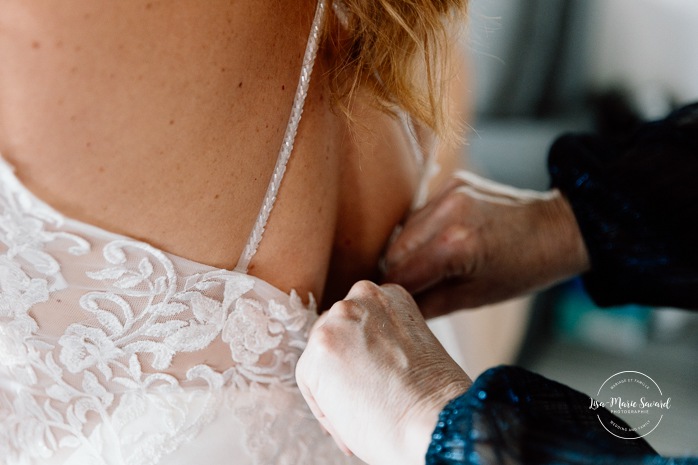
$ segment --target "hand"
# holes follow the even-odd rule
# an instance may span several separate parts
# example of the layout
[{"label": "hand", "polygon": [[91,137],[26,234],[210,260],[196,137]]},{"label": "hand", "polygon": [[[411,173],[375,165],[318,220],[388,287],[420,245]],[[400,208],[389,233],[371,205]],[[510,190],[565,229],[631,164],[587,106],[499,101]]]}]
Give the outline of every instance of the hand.
[{"label": "hand", "polygon": [[336,303],[318,319],[311,332],[307,347],[296,366],[296,380],[313,413],[346,453],[352,453],[370,465],[423,464],[427,449],[440,412],[448,401],[464,392],[471,383],[468,377],[448,355],[430,331],[411,296],[397,285],[378,286],[364,280],[354,285],[344,300]]},{"label": "hand", "polygon": [[459,309],[475,307],[503,300],[542,288],[587,270],[590,262],[570,205],[557,191],[544,193],[523,190],[501,185],[462,171],[456,174],[443,191],[408,219],[402,231],[388,249],[385,258],[385,281],[400,284],[413,294],[426,318],[437,316]]}]

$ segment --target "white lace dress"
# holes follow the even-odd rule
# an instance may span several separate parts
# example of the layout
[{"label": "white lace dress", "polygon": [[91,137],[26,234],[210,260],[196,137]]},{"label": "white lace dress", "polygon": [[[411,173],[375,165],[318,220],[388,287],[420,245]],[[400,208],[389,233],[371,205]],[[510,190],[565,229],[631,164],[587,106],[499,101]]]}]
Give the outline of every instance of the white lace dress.
[{"label": "white lace dress", "polygon": [[[67,218],[31,194],[15,176],[12,167],[0,158],[0,463],[8,465],[69,464],[149,465],[313,464],[357,463],[343,455],[315,421],[294,382],[294,368],[316,315],[315,302],[305,305],[296,293],[286,294],[268,283],[246,274],[246,267],[260,241],[292,148],[314,60],[327,0],[319,0],[292,112],[278,162],[260,216],[236,271],[218,269],[163,252],[153,246]],[[228,351],[230,355],[225,367],[207,365],[206,353]]]}]

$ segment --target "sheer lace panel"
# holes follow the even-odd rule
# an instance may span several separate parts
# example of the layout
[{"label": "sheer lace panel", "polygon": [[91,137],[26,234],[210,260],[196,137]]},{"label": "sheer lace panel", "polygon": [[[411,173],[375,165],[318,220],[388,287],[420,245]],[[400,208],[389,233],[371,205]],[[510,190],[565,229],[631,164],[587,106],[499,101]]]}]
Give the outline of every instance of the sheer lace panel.
[{"label": "sheer lace panel", "polygon": [[[237,271],[222,270],[169,254],[150,245],[65,217],[31,194],[15,176],[11,167],[0,158],[0,463],[10,465],[66,464],[153,465],[181,465],[195,463],[205,454],[207,465],[238,464],[319,464],[352,463],[323,435],[294,383],[294,368],[316,315],[313,299],[307,306],[296,293],[287,294],[261,280]],[[292,119],[298,121],[311,66],[306,59]],[[308,48],[313,56],[326,2],[319,2]],[[293,143],[292,134],[284,140],[289,154]],[[270,210],[276,190],[265,205]],[[284,170],[272,182],[279,183]]]},{"label": "sheer lace panel", "polygon": [[[213,419],[225,400],[234,404],[232,411],[246,432],[249,425],[276,419],[277,409],[252,422],[253,414],[265,410],[255,402],[268,396],[241,394],[252,389],[283,393],[291,403],[284,407],[304,412],[298,420],[310,423],[311,417],[294,385],[294,368],[315,317],[314,301],[307,307],[295,293],[288,295],[260,280],[238,272],[216,269],[165,253],[149,245],[66,218],[30,194],[13,175],[8,164],[0,164],[0,428],[0,455],[12,464],[37,463],[31,460],[52,457],[59,451],[76,450],[90,457],[102,457],[107,447],[117,448],[119,460],[93,463],[154,463],[192,437]],[[146,426],[154,430],[146,435],[143,414],[165,419]],[[129,459],[120,456],[129,448],[137,452]],[[238,412],[238,397],[249,409]]]}]

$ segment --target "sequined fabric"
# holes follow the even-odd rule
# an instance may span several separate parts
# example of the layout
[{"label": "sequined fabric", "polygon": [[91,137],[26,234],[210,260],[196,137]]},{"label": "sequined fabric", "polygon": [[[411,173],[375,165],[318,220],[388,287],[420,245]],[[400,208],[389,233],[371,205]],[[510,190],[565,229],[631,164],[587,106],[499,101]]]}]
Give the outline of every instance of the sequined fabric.
[{"label": "sequined fabric", "polygon": [[[584,277],[586,288],[599,305],[611,305],[631,302],[698,309],[698,113],[698,103],[676,111],[663,120],[644,124],[631,134],[618,138],[587,135],[566,135],[557,140],[550,151],[549,166],[553,186],[561,190],[570,201],[589,253],[592,267]],[[623,425],[609,411],[601,409],[591,412],[588,408],[588,397],[563,385],[516,367],[497,367],[482,374],[466,393],[450,402],[441,413],[426,458],[427,465],[485,464],[698,464],[698,458],[664,458],[657,455],[643,439],[617,440],[601,428],[596,413]]]},{"label": "sequined fabric", "polygon": [[698,171],[698,103],[676,111],[663,120],[642,125],[630,135],[619,138],[585,135],[566,135],[557,140],[550,151],[549,166],[553,186],[561,190],[569,199],[590,255],[592,271],[584,276],[586,288],[597,303],[603,306],[631,303],[698,309]]},{"label": "sequined fabric", "polygon": [[489,370],[480,376],[466,393],[451,401],[441,413],[426,458],[426,465],[499,464],[577,464],[581,465],[602,464],[698,464],[698,458],[661,458],[643,439],[627,440],[615,438],[603,429],[596,415],[600,415],[604,421],[612,420],[621,425],[627,425],[605,409],[589,410],[589,397],[563,385],[517,367],[500,366]]}]

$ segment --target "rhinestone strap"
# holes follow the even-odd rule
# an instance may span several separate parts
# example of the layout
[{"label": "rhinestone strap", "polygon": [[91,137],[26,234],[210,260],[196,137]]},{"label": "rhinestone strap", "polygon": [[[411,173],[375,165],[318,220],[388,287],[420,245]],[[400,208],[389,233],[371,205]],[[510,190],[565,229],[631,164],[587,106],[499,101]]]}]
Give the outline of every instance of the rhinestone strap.
[{"label": "rhinestone strap", "polygon": [[257,250],[265,230],[267,222],[276,200],[279,188],[286,170],[286,166],[292,152],[298,127],[302,114],[312,72],[319,45],[320,38],[324,22],[327,0],[319,0],[316,9],[304,57],[300,76],[290,116],[274,171],[256,222],[235,270],[241,272],[246,272],[250,262]]}]

